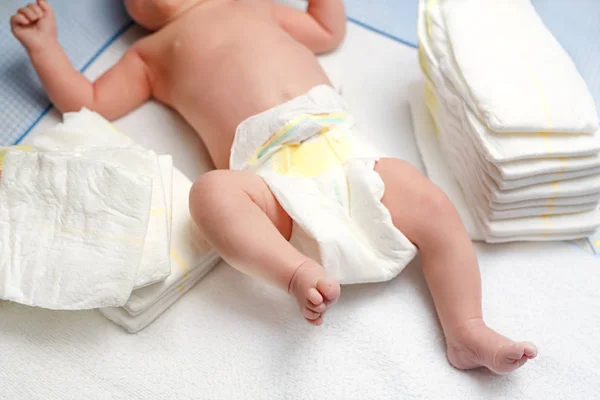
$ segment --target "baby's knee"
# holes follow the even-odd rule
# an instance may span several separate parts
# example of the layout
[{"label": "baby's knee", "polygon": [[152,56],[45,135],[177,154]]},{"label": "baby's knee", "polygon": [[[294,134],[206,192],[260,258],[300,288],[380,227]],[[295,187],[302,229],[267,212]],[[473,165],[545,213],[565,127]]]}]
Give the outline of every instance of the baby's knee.
[{"label": "baby's knee", "polygon": [[211,213],[213,209],[223,201],[223,193],[231,188],[232,184],[229,174],[230,171],[224,170],[214,170],[201,175],[193,184],[190,191],[189,198],[190,211],[195,221],[207,213]]},{"label": "baby's knee", "polygon": [[424,215],[429,216],[429,217],[438,221],[442,221],[450,217],[454,218],[456,212],[454,206],[446,194],[439,188],[432,183],[431,183],[424,188],[423,198],[421,206],[423,210]]}]

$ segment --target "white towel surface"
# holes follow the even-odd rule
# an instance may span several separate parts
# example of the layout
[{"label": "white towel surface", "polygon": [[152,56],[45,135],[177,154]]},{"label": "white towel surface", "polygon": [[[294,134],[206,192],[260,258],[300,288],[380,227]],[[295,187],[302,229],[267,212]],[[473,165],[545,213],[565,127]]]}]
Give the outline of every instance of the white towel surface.
[{"label": "white towel surface", "polygon": [[[600,336],[599,291],[600,271],[597,260],[574,245],[562,243],[533,243],[504,245],[476,245],[482,274],[484,313],[489,323],[508,336],[536,342],[540,348],[539,358],[511,376],[497,377],[483,371],[460,372],[450,367],[445,358],[442,334],[417,260],[392,282],[344,288],[340,302],[328,313],[325,325],[316,330],[299,317],[297,307],[286,295],[221,264],[143,332],[131,336],[96,312],[53,312],[0,302],[0,393],[8,399],[180,399],[346,399],[544,400],[551,399],[590,400],[600,392],[600,345],[594,338]],[[359,125],[368,127],[373,141],[390,155],[401,157],[422,168],[412,133],[408,103],[408,84],[420,78],[415,51],[350,23],[346,42],[340,51],[320,59],[323,66],[341,89]],[[202,146],[189,127],[165,108],[149,103],[115,124],[122,132],[131,132],[135,141],[159,153],[173,153],[175,166],[193,180],[211,164]],[[118,60],[132,39],[133,32],[110,47],[86,73],[94,78]],[[37,132],[58,122],[58,114],[52,112],[41,122]]]}]

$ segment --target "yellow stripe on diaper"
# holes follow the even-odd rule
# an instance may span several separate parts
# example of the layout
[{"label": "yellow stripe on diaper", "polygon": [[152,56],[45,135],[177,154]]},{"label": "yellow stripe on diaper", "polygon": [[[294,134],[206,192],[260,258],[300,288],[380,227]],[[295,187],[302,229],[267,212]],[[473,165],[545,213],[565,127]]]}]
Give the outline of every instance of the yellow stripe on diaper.
[{"label": "yellow stripe on diaper", "polygon": [[432,36],[432,19],[430,14],[430,10],[435,7],[436,8],[438,7],[438,3],[437,0],[427,0],[426,2],[425,11],[426,23],[427,31],[429,35],[430,39]]},{"label": "yellow stripe on diaper", "polygon": [[25,151],[27,152],[32,150],[33,149],[29,146],[23,145],[15,145],[17,146],[12,146],[2,147],[0,150],[0,170],[2,169],[3,163],[6,155],[8,151],[15,150]]},{"label": "yellow stripe on diaper", "polygon": [[546,238],[547,238],[550,231],[551,231],[552,227],[553,226],[549,215],[547,214],[545,214],[541,216],[545,224],[546,232],[543,233],[543,237]]},{"label": "yellow stripe on diaper", "polygon": [[427,78],[426,80],[424,91],[424,95],[425,103],[431,115],[433,123],[435,134],[439,136],[441,132],[440,128],[438,124],[437,119],[439,104],[438,100],[435,94],[432,89],[433,85]]},{"label": "yellow stripe on diaper", "polygon": [[184,277],[183,275],[184,280],[188,279],[189,268],[187,265],[179,255],[172,249],[170,249],[170,253],[171,257],[184,273]]},{"label": "yellow stripe on diaper", "polygon": [[119,130],[112,124],[106,120],[104,118],[104,121],[108,126],[110,129],[119,134],[126,136],[126,134],[125,134]]},{"label": "yellow stripe on diaper", "polygon": [[533,71],[530,72],[532,80],[542,100],[542,104],[544,113],[545,125],[546,131],[552,131],[552,119],[550,109],[544,89],[537,76]]},{"label": "yellow stripe on diaper", "polygon": [[161,215],[166,214],[167,210],[163,208],[164,209],[153,209],[150,211],[150,215],[153,216]]},{"label": "yellow stripe on diaper", "polygon": [[185,293],[185,289],[183,285],[184,284],[180,284],[176,286],[178,287],[177,288],[180,293],[180,294],[182,297]]}]

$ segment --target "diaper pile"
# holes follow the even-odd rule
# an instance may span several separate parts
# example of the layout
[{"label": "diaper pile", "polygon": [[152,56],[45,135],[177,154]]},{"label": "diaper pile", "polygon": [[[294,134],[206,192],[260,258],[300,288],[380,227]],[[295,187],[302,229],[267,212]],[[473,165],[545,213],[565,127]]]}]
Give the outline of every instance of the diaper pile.
[{"label": "diaper pile", "polygon": [[477,0],[420,0],[418,31],[420,64],[425,77],[425,101],[435,123],[439,143],[447,165],[463,191],[475,224],[487,242],[502,242],[522,240],[563,240],[590,236],[600,225],[600,136],[598,118],[593,99],[572,61],[544,25],[528,0],[485,1]]},{"label": "diaper pile", "polygon": [[171,156],[159,155],[136,144],[96,113],[84,109],[78,113],[65,114],[63,123],[36,139],[33,147],[19,146],[0,149],[0,284],[0,298],[38,307],[66,310],[99,309],[108,318],[131,332],[137,332],[148,325],[205,275],[220,260],[215,251],[198,246],[191,232],[192,224],[188,209],[188,198],[191,182],[174,167]]}]

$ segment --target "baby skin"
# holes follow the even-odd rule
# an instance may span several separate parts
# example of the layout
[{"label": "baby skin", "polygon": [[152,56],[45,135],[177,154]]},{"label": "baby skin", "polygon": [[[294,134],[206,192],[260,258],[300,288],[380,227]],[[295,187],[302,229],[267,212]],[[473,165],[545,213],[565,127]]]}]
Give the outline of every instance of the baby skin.
[{"label": "baby skin", "polygon": [[[132,17],[151,32],[132,46],[120,61],[94,82],[90,82],[72,66],[58,42],[53,10],[45,0],[39,0],[20,9],[11,19],[12,33],[24,46],[52,102],[62,112],[77,111],[85,106],[112,120],[127,114],[152,97],[179,113],[199,134],[218,169],[198,178],[190,193],[191,214],[202,235],[232,266],[249,275],[259,278],[288,292],[297,302],[304,318],[314,325],[320,325],[327,310],[340,297],[340,285],[328,276],[324,268],[298,251],[289,243],[292,221],[263,180],[252,172],[228,171],[230,151],[237,125],[246,119],[305,93],[315,86],[331,83],[314,55],[334,50],[345,37],[346,23],[342,0],[311,0],[305,12],[264,0],[126,0],[125,4]],[[390,212],[394,224],[420,250],[422,267],[446,338],[448,359],[458,369],[469,369],[484,366],[497,373],[509,373],[536,356],[536,347],[528,342],[515,342],[487,327],[482,318],[480,274],[474,249],[456,211],[444,193],[408,164],[397,159],[381,159],[374,168],[386,185],[382,202]]]}]

